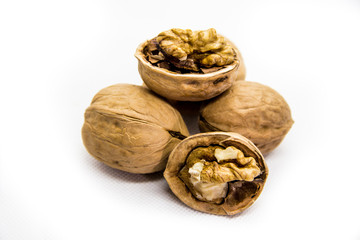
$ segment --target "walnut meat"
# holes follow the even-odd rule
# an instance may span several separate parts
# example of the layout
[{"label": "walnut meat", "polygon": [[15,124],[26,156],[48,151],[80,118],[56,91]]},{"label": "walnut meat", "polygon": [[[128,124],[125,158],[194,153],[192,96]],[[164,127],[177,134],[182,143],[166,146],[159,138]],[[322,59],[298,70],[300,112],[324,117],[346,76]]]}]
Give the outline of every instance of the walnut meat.
[{"label": "walnut meat", "polygon": [[127,84],[118,84],[103,89],[96,94],[93,99],[90,106],[86,109],[85,116],[85,121],[82,130],[82,134],[83,142],[88,152],[98,160],[114,168],[133,173],[150,173],[162,170],[165,168],[168,156],[174,147],[189,134],[186,126],[179,112],[165,101],[146,88],[144,87]]},{"label": "walnut meat", "polygon": [[152,90],[160,95],[172,100],[187,101],[200,101],[212,98],[220,94],[230,87],[235,80],[244,79],[245,75],[245,68],[240,53],[232,43],[220,35],[213,29],[202,31],[196,31],[177,29],[172,29],[161,33],[156,37],[139,45],[136,51],[135,55],[139,62],[138,67],[140,75],[146,85]]},{"label": "walnut meat", "polygon": [[[158,49],[170,63],[175,65],[174,67],[180,70],[200,71],[200,67],[210,68],[217,65],[218,67],[230,64],[234,61],[235,52],[231,45],[221,36],[217,34],[215,29],[211,28],[203,31],[197,31],[177,29],[172,29],[161,33],[152,41],[158,44]],[[153,55],[151,51],[149,55]]]},{"label": "walnut meat", "polygon": [[254,203],[259,196],[264,186],[268,173],[268,169],[261,153],[251,141],[236,133],[215,132],[213,133],[201,133],[188,137],[175,147],[170,156],[164,174],[165,178],[174,194],[187,205],[196,210],[219,215],[233,215],[244,210]]},{"label": "walnut meat", "polygon": [[226,131],[236,132],[248,138],[261,150],[262,154],[267,154],[277,147],[281,142],[292,126],[294,121],[292,120],[290,108],[284,98],[276,91],[269,87],[256,82],[242,81],[237,81],[230,89],[219,96],[209,101],[202,106],[200,110],[199,125],[201,132],[218,131]]}]

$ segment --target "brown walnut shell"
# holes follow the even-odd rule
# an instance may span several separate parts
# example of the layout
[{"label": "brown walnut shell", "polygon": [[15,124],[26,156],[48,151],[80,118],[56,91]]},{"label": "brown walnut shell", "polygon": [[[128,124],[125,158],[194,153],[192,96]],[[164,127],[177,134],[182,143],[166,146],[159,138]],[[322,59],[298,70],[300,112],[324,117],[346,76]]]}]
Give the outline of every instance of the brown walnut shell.
[{"label": "brown walnut shell", "polygon": [[279,145],[292,126],[294,122],[291,116],[290,108],[284,98],[276,91],[269,87],[259,83],[247,81],[238,81],[228,90],[221,95],[207,102],[201,107],[199,121],[199,127],[201,132],[221,131],[226,131],[236,132],[250,139],[260,150],[264,155],[269,153]]},{"label": "brown walnut shell", "polygon": [[175,109],[163,99],[144,87],[127,84],[118,84],[100,90],[94,97],[90,106],[86,109],[85,116],[85,121],[82,130],[82,136],[83,142],[88,152],[98,160],[114,168],[133,173],[151,173],[163,170],[165,168],[168,156],[174,147],[189,134],[186,126],[179,112]]},{"label": "brown walnut shell", "polygon": [[238,74],[235,81],[240,81],[245,80],[246,76],[246,67],[244,62],[243,57],[241,53],[234,43],[227,39],[228,43],[232,46],[237,55],[239,59],[240,65],[239,64]]},{"label": "brown walnut shell", "polygon": [[[188,206],[196,210],[207,213],[219,215],[233,215],[243,211],[252,205],[262,192],[265,183],[268,175],[268,169],[265,161],[260,151],[251,141],[236,133],[224,132],[213,132],[211,133],[201,133],[190,136],[176,146],[170,155],[164,174],[164,176],[172,192],[184,203]],[[229,184],[227,195],[221,203],[214,203],[198,200],[190,191],[184,182],[178,175],[185,164],[189,153],[197,147],[211,146],[213,145],[217,145],[225,147],[233,146],[242,151],[245,156],[254,158],[262,173],[251,182],[237,181],[227,183]]]},{"label": "brown walnut shell", "polygon": [[144,43],[140,44],[136,50],[135,56],[138,60],[138,70],[142,79],[146,85],[149,88],[158,94],[168,99],[182,101],[200,101],[212,98],[220,94],[229,88],[235,80],[245,80],[245,68],[242,57],[238,49],[234,45],[235,55],[236,53],[235,61],[231,64],[215,72],[200,74],[202,73],[178,73],[152,65],[146,58],[144,53],[144,49],[148,43],[146,40]]}]

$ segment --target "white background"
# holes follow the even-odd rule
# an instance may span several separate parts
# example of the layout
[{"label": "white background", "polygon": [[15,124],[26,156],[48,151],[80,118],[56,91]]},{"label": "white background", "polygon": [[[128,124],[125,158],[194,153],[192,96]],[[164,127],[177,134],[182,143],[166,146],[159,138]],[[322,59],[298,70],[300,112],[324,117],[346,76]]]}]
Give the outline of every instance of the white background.
[{"label": "white background", "polygon": [[[360,71],[360,1],[353,0],[335,1],[229,1],[225,0],[189,1],[104,1],[100,0],[24,1],[4,1],[0,3],[0,240],[125,239],[155,238],[161,239],[360,239],[359,135]],[[198,30],[212,27],[233,41],[242,52],[247,69],[247,80],[269,85],[284,96],[291,108],[295,124],[279,148],[267,157],[270,174],[262,194],[252,207],[240,214],[232,217],[217,216],[197,212],[182,204],[171,192],[161,174],[135,175],[111,169],[93,159],[86,151],[82,144],[80,131],[83,123],[83,114],[95,93],[105,87],[119,82],[143,84],[137,72],[137,61],[134,56],[137,45],[173,27]],[[196,124],[191,123],[191,133],[197,132]]]}]

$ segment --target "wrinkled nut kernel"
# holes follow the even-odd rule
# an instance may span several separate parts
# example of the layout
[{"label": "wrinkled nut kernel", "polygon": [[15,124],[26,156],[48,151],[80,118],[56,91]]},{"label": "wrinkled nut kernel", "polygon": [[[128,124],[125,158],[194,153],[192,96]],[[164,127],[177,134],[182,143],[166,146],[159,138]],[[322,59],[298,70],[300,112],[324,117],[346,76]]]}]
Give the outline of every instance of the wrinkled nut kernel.
[{"label": "wrinkled nut kernel", "polygon": [[245,157],[243,153],[238,149],[232,146],[226,148],[226,149],[220,146],[210,146],[206,147],[198,147],[191,152],[187,158],[186,164],[180,172],[180,177],[185,183],[189,189],[197,199],[209,202],[214,202],[219,203],[223,201],[228,189],[228,183],[234,181],[241,181],[241,180],[250,182],[254,180],[254,178],[260,174],[260,170],[253,157]]},{"label": "wrinkled nut kernel", "polygon": [[270,87],[254,82],[244,81],[234,82],[232,87],[221,95],[205,103],[200,110],[199,127],[201,132],[222,131],[236,132],[250,139],[260,150],[264,154],[268,154],[279,145],[294,123],[292,119],[290,109],[284,98],[278,93]]},{"label": "wrinkled nut kernel", "polygon": [[215,66],[219,67],[230,64],[234,61],[235,52],[231,45],[225,41],[224,37],[218,35],[215,29],[212,28],[207,30],[201,31],[184,30],[175,28],[161,33],[151,41],[151,44],[155,44],[158,51],[150,51],[148,52],[150,56],[156,56],[158,52],[171,64],[180,71],[187,70],[196,72],[200,71],[200,67],[210,68]]},{"label": "wrinkled nut kernel", "polygon": [[188,137],[175,147],[170,155],[164,175],[171,189],[176,196],[187,205],[197,210],[204,212],[221,215],[232,215],[240,212],[251,206],[260,194],[262,190],[268,174],[268,170],[265,162],[260,152],[252,142],[244,137],[236,133],[215,132],[211,133],[201,133]]},{"label": "wrinkled nut kernel", "polygon": [[238,49],[232,43],[222,36],[217,34],[215,29],[211,29],[203,31],[197,31],[177,29],[172,29],[161,33],[156,37],[139,45],[134,56],[140,61],[138,66],[140,75],[147,87],[160,95],[172,100],[185,101],[200,101],[212,98],[220,94],[230,87],[235,80],[244,80],[245,76],[245,69],[242,57]]},{"label": "wrinkled nut kernel", "polygon": [[82,130],[82,134],[83,142],[88,152],[98,160],[114,168],[133,173],[151,173],[163,170],[165,168],[168,156],[174,147],[183,139],[189,135],[187,128],[179,112],[164,100],[156,95],[145,87],[138,86],[127,84],[118,84],[100,90],[94,97],[90,106],[86,109],[85,116],[85,121]]}]

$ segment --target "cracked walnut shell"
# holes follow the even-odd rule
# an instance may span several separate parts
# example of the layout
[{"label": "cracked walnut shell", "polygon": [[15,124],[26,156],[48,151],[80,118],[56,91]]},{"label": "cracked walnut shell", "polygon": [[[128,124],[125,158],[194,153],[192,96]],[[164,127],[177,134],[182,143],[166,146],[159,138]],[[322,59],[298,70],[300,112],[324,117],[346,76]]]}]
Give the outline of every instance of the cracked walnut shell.
[{"label": "cracked walnut shell", "polygon": [[201,132],[220,131],[225,131],[236,132],[250,139],[260,150],[264,155],[269,153],[279,145],[292,126],[294,122],[291,116],[290,108],[284,98],[276,91],[269,87],[259,83],[247,81],[238,81],[229,89],[221,95],[204,103],[200,110],[199,127]]},{"label": "cracked walnut shell", "polygon": [[[191,32],[191,30],[172,29],[161,33],[158,37],[140,44],[136,51],[135,56],[138,60],[138,68],[140,75],[146,86],[158,94],[168,99],[182,101],[200,101],[212,98],[220,94],[229,88],[235,80],[243,80],[245,77],[245,69],[240,52],[232,43],[212,30]],[[204,42],[211,38],[211,44],[206,44],[200,48],[198,42],[193,39],[201,33],[206,36]],[[211,54],[212,50],[207,48],[216,48],[222,49],[219,54]],[[209,52],[195,52],[194,48]],[[148,52],[155,52],[159,55],[149,55]],[[197,60],[202,64],[195,64]],[[231,52],[231,57],[223,57],[230,55]]]},{"label": "cracked walnut shell", "polygon": [[83,142],[88,152],[98,160],[111,167],[133,173],[151,173],[163,170],[165,168],[168,156],[174,147],[189,134],[186,126],[179,112],[175,109],[163,99],[144,87],[127,84],[117,84],[100,90],[94,97],[90,106],[86,109],[85,116],[85,121],[82,130],[82,136]]},{"label": "cracked walnut shell", "polygon": [[264,159],[260,151],[251,141],[236,133],[224,132],[213,132],[211,133],[202,133],[193,135],[187,138],[177,145],[170,155],[164,174],[164,176],[172,192],[185,204],[194,209],[202,212],[220,215],[233,215],[243,211],[252,205],[259,196],[262,191],[268,175],[268,169]]}]

